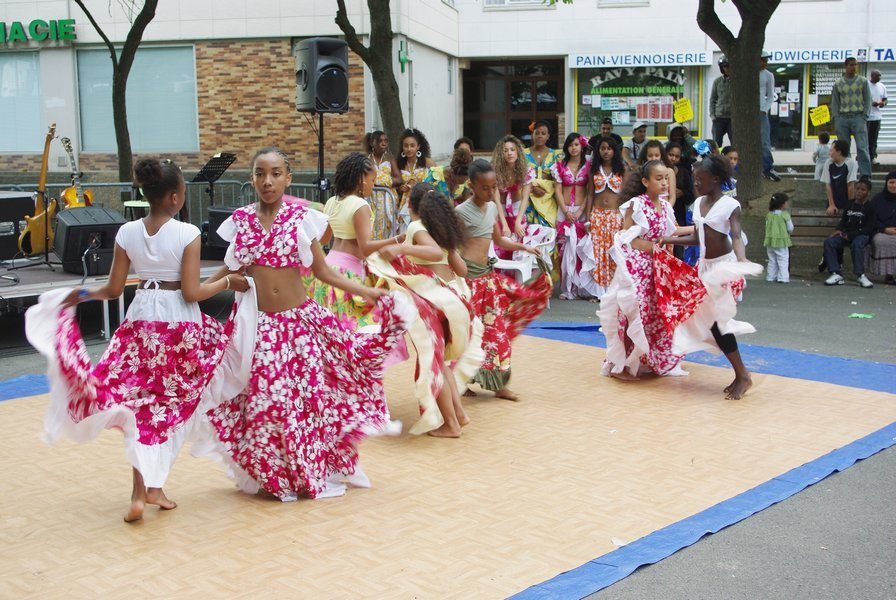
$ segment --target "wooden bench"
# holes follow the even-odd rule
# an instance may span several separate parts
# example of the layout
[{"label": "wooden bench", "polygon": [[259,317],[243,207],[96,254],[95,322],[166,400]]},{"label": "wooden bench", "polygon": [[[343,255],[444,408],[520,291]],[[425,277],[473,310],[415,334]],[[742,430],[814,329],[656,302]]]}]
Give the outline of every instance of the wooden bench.
[{"label": "wooden bench", "polygon": [[794,208],[791,212],[794,228],[791,237],[794,246],[807,247],[821,247],[825,239],[831,235],[836,229],[840,219],[839,215],[832,217],[826,215],[824,209]]}]

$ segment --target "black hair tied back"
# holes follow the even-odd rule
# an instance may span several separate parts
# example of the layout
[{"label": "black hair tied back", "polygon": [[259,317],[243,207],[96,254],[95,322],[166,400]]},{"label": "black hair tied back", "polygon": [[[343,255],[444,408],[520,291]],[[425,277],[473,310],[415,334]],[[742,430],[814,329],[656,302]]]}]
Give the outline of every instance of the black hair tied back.
[{"label": "black hair tied back", "polygon": [[169,160],[161,161],[155,158],[137,160],[134,166],[134,184],[141,189],[145,198],[152,203],[160,201],[169,194],[177,191],[183,179],[180,169],[174,162]]}]

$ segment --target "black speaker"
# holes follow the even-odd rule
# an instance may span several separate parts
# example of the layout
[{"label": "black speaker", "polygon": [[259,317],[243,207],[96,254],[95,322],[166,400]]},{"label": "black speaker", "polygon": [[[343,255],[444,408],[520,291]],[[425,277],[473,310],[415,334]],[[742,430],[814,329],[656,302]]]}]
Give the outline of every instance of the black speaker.
[{"label": "black speaker", "polygon": [[324,38],[320,37],[303,40],[297,43],[295,48],[296,66],[296,109],[300,112],[327,113],[344,113],[349,109],[348,86],[348,47],[345,41],[333,38]]},{"label": "black speaker", "polygon": [[86,256],[87,275],[104,275],[110,272],[113,257],[116,235],[119,229],[126,221],[120,213],[103,207],[81,207],[64,210],[58,214],[55,232],[55,252],[62,262],[63,270],[70,273],[85,274],[83,258],[86,252],[90,249]]},{"label": "black speaker", "polygon": [[209,215],[206,245],[213,247],[222,248],[226,249],[230,244],[222,239],[217,233],[218,227],[239,207],[227,206],[209,206]]},{"label": "black speaker", "polygon": [[18,239],[23,227],[24,217],[32,215],[35,208],[35,200],[31,193],[25,192],[16,192],[0,191],[0,260],[13,259],[18,252]]}]

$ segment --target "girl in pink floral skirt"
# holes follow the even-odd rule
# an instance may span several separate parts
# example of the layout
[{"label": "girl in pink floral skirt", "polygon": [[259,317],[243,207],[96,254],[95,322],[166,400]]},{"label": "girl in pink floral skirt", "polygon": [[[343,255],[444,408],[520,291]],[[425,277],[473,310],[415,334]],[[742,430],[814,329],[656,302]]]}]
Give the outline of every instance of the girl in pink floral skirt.
[{"label": "girl in pink floral skirt", "polygon": [[[93,439],[105,428],[121,429],[125,437],[126,456],[133,467],[133,490],[126,522],[141,520],[146,503],[167,510],[177,506],[161,489],[182,445],[192,433],[213,371],[221,363],[225,340],[233,333],[233,342],[252,349],[244,330],[235,335],[233,323],[224,330],[219,322],[200,312],[198,302],[226,290],[247,291],[248,283],[242,275],[226,272],[215,282],[199,284],[200,231],[194,226],[174,219],[184,205],[186,187],[179,168],[171,162],[149,159],[136,162],[135,177],[151,207],[148,217],[123,225],[116,234],[114,256],[108,283],[98,289],[55,290],[42,295],[39,304],[29,309],[25,319],[28,339],[49,361],[50,403],[45,419],[46,437],[50,442],[64,436],[79,443]],[[123,323],[119,326],[98,365],[92,366],[78,327],[73,306],[81,301],[114,299],[121,296],[131,265],[141,281]]]},{"label": "girl in pink floral skirt", "polygon": [[674,257],[657,243],[664,237],[679,232],[671,204],[666,199],[669,189],[666,167],[661,161],[648,161],[641,169],[641,179],[632,181],[631,189],[623,190],[624,195],[632,198],[619,207],[623,217],[623,228],[616,234],[611,254],[617,266],[610,287],[602,298],[598,314],[607,342],[607,356],[601,373],[621,379],[635,379],[646,373],[661,375],[686,375],[679,365],[684,355],[673,353],[672,336],[675,326],[691,316],[706,292],[694,269]]},{"label": "girl in pink floral skirt", "polygon": [[[254,352],[243,359],[252,363],[248,386],[233,395],[226,394],[208,416],[215,433],[212,448],[194,448],[194,453],[211,452],[223,461],[242,489],[253,494],[261,488],[283,501],[295,500],[300,494],[314,498],[344,494],[343,479],[358,485],[370,485],[357,466],[358,456],[356,445],[366,430],[383,426],[386,412],[382,382],[383,359],[394,346],[413,316],[413,308],[403,299],[350,280],[327,265],[318,239],[328,227],[326,215],[283,200],[283,194],[292,177],[286,154],[272,147],[258,151],[253,161],[253,179],[259,202],[236,210],[217,231],[229,244],[224,263],[230,269],[246,269],[253,278],[259,309]],[[378,334],[358,334],[339,321],[333,313],[308,297],[299,268],[310,267],[317,279],[373,302],[382,328]],[[369,190],[357,189],[356,194],[363,198]]]}]

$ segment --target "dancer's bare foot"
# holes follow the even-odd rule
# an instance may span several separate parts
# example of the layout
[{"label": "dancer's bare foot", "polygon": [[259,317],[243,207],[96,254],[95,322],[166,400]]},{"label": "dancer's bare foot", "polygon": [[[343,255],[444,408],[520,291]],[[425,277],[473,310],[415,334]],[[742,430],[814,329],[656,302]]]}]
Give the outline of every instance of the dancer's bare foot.
[{"label": "dancer's bare foot", "polygon": [[477,397],[477,393],[473,390],[469,388],[467,388],[462,395],[465,397]]},{"label": "dancer's bare foot", "polygon": [[145,506],[145,499],[142,497],[132,498],[130,509],[124,518],[124,522],[131,523],[142,520]]},{"label": "dancer's bare foot", "polygon": [[447,424],[444,424],[437,429],[427,432],[429,436],[444,438],[459,438],[461,434],[461,430],[459,426],[455,427],[452,427]]},{"label": "dancer's bare foot", "polygon": [[723,389],[724,392],[726,396],[729,394],[737,382],[737,377],[735,377],[735,379],[727,386]]},{"label": "dancer's bare foot", "polygon": [[732,384],[726,394],[726,399],[733,400],[741,399],[745,395],[752,385],[752,379],[748,376],[744,378],[737,378]]},{"label": "dancer's bare foot", "polygon": [[624,369],[617,373],[611,372],[610,376],[621,381],[631,382],[632,381],[638,381],[641,377],[634,375]]},{"label": "dancer's bare foot", "polygon": [[167,498],[162,488],[147,488],[146,499],[146,503],[159,506],[163,510],[171,510],[177,507],[177,503]]},{"label": "dancer's bare foot", "polygon": [[519,396],[510,390],[506,387],[505,387],[495,392],[495,398],[500,398],[512,401],[519,401]]},{"label": "dancer's bare foot", "polygon": [[470,423],[470,419],[466,413],[461,413],[457,415],[458,422],[460,426],[460,427],[464,427]]}]

